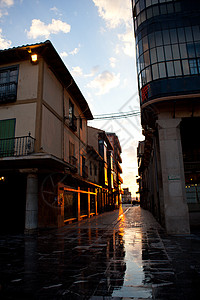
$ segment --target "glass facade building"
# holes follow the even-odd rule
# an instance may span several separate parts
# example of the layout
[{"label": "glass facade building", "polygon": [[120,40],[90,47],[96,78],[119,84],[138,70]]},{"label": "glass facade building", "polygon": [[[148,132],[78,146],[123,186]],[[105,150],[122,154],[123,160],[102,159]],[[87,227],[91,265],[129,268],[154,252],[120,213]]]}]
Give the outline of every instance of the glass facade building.
[{"label": "glass facade building", "polygon": [[198,94],[200,91],[200,1],[194,0],[132,0],[133,14],[136,43],[137,67],[139,88],[141,104],[158,100],[163,97],[187,95],[192,94]]}]

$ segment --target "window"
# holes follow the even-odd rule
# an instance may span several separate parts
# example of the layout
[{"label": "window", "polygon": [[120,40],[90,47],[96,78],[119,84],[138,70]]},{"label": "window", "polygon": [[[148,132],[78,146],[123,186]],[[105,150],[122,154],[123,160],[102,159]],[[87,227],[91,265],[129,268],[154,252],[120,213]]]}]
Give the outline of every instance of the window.
[{"label": "window", "polygon": [[177,34],[176,29],[170,29],[170,33],[171,43],[173,44],[178,43],[177,36]]},{"label": "window", "polygon": [[199,26],[193,26],[192,28],[194,39],[194,41],[196,41],[200,40],[200,33]]},{"label": "window", "polygon": [[176,76],[175,75],[173,63],[172,61],[168,62],[167,63],[167,69],[168,77]]},{"label": "window", "polygon": [[180,61],[174,61],[175,75],[177,76],[181,76],[182,74],[181,66]]},{"label": "window", "polygon": [[186,44],[181,44],[179,45],[180,49],[180,52],[181,58],[187,58],[188,56],[187,55],[187,51]]},{"label": "window", "polygon": [[156,33],[155,31],[156,46],[161,46],[163,44],[162,41],[162,35],[161,31],[157,31]]},{"label": "window", "polygon": [[197,65],[196,60],[194,59],[190,59],[189,61],[190,71],[192,75],[197,74],[198,74]]},{"label": "window", "polygon": [[157,48],[154,48],[150,50],[151,62],[152,64],[157,62],[156,49]]},{"label": "window", "polygon": [[173,59],[180,59],[180,57],[179,48],[177,44],[176,45],[172,45],[172,47]]},{"label": "window", "polygon": [[196,55],[196,56],[200,57],[200,42],[196,42],[198,43],[195,43]]},{"label": "window", "polygon": [[153,81],[154,80],[155,80],[159,78],[158,67],[158,66],[159,65],[156,64],[152,65]]},{"label": "window", "polygon": [[169,44],[168,46],[164,46],[166,60],[172,60],[172,52],[171,47]]},{"label": "window", "polygon": [[160,63],[158,64],[159,70],[160,78],[162,78],[166,77],[166,72],[165,63]]},{"label": "window", "polygon": [[164,29],[163,34],[164,45],[170,44],[170,41],[169,30],[165,30]]},{"label": "window", "polygon": [[185,40],[185,36],[184,29],[183,28],[179,28],[177,29],[178,33],[178,37],[179,43],[183,43],[187,40]]},{"label": "window", "polygon": [[159,62],[164,60],[164,54],[163,47],[158,47],[157,50],[157,54],[158,60]]},{"label": "window", "polygon": [[17,91],[18,73],[18,66],[12,66],[12,67],[0,69],[0,102],[4,103],[7,102],[12,102],[16,100],[17,96]]},{"label": "window", "polygon": [[189,75],[190,74],[189,63],[188,65],[188,60],[184,60],[182,61],[183,73],[185,75]]},{"label": "window", "polygon": [[78,130],[77,129],[77,119],[74,114],[74,105],[71,101],[70,99],[69,101],[69,127],[74,131]]},{"label": "window", "polygon": [[185,28],[186,40],[188,42],[193,42],[192,32],[191,27],[187,27]]},{"label": "window", "polygon": [[190,44],[187,44],[188,57],[190,58],[194,58],[195,56],[195,48],[193,43],[188,43]]}]

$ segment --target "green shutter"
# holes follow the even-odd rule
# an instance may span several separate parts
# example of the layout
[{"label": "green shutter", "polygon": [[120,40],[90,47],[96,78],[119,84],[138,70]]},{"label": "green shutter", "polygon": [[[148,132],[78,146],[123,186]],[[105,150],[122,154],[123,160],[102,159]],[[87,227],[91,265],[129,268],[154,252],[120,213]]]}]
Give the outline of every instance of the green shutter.
[{"label": "green shutter", "polygon": [[14,151],[15,139],[14,141],[15,133],[15,129],[16,119],[10,119],[6,120],[0,120],[0,155],[1,157],[12,156],[14,155]]}]

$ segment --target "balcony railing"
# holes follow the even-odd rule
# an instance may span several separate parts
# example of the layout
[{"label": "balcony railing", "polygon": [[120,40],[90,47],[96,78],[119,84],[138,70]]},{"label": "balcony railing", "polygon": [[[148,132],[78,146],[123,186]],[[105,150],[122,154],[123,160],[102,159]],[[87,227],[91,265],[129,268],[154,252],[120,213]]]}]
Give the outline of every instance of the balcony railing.
[{"label": "balcony railing", "polygon": [[35,139],[29,135],[30,136],[26,136],[11,138],[0,139],[0,157],[23,156],[25,156],[30,154],[34,152],[34,147]]},{"label": "balcony railing", "polygon": [[16,100],[17,90],[17,83],[15,82],[9,82],[11,83],[6,83],[0,84],[0,102],[11,102]]}]

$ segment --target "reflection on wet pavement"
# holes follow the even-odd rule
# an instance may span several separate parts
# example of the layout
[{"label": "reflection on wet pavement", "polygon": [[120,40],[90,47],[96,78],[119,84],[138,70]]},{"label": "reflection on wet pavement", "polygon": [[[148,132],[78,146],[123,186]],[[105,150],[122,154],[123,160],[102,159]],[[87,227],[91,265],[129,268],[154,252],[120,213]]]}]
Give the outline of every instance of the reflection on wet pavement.
[{"label": "reflection on wet pavement", "polygon": [[119,210],[103,214],[81,222],[67,225],[63,228],[52,230],[44,230],[32,235],[5,235],[0,237],[1,256],[0,261],[0,299],[89,299],[93,300],[124,299],[196,299],[200,291],[200,235],[198,231],[188,236],[167,236],[164,231],[148,212],[143,210],[139,207],[124,207]]}]

